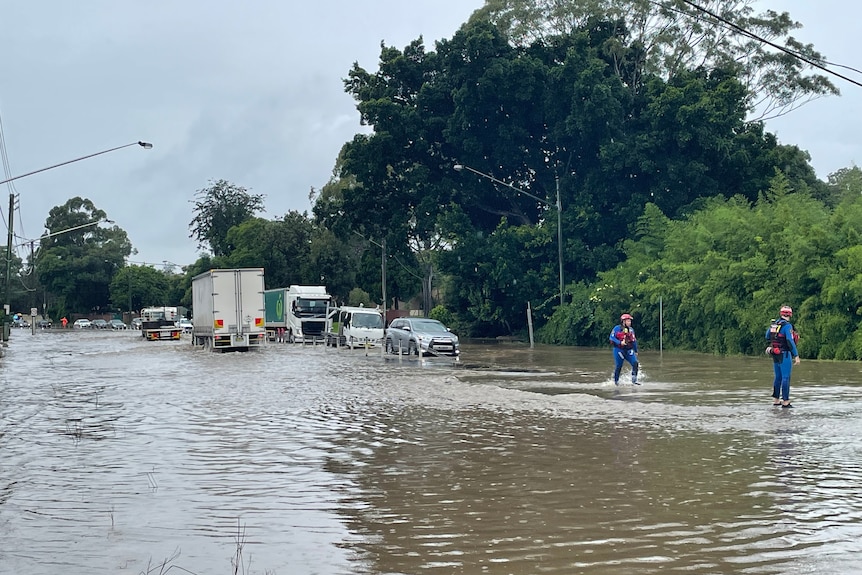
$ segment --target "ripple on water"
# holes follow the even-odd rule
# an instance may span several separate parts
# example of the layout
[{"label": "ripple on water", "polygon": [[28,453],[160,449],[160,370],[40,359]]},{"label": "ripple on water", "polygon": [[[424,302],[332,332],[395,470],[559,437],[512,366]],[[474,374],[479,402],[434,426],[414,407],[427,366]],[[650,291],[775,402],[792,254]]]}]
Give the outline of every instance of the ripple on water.
[{"label": "ripple on water", "polygon": [[[464,347],[480,367],[392,359],[324,347],[272,346],[253,354],[211,354],[182,342],[145,342],[135,334],[67,331],[13,339],[0,380],[0,537],[0,573],[146,572],[148,563],[163,561],[196,572],[223,572],[240,546],[256,572],[358,573],[587,573],[846,572],[859,550],[862,502],[854,487],[860,480],[858,401],[851,377],[832,364],[794,388],[796,411],[768,407],[770,374],[754,361],[694,356],[644,357],[645,386],[612,386],[606,351]],[[29,376],[38,364],[40,378]]]}]

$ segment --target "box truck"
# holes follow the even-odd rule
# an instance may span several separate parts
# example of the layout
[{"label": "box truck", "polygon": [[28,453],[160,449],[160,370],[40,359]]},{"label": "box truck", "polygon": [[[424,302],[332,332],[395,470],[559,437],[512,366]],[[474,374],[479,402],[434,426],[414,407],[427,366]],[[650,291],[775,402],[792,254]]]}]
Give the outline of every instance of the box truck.
[{"label": "box truck", "polygon": [[192,343],[213,350],[227,351],[232,350],[243,351],[264,345],[265,339],[264,270],[260,268],[245,268],[243,269],[214,269],[195,276],[192,280],[192,293],[194,320],[192,335]]},{"label": "box truck", "polygon": [[291,285],[287,290],[285,298],[286,306],[287,338],[290,343],[310,343],[323,342],[328,328],[328,314],[331,304],[331,297],[327,292],[325,286],[311,286]]}]

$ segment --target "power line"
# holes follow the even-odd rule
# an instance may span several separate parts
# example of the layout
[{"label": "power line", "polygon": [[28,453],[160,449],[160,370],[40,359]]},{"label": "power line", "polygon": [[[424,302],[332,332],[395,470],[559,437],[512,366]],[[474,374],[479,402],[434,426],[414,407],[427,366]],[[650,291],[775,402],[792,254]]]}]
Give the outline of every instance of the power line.
[{"label": "power line", "polygon": [[[682,0],[684,4],[688,5],[696,10],[706,14],[736,31],[746,36],[776,49],[802,61],[814,68],[816,68],[856,85],[862,87],[862,83],[832,70],[824,65],[784,46],[779,45],[771,41],[745,29],[738,25],[689,0]],[[848,66],[838,65],[838,66],[858,72],[860,71]],[[653,2],[663,8],[672,10],[672,8]]]}]

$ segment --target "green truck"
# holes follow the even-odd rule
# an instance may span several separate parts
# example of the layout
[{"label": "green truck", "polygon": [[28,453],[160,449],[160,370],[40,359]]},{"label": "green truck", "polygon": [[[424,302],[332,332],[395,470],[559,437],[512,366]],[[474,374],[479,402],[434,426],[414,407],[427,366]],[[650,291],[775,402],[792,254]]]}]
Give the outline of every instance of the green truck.
[{"label": "green truck", "polygon": [[266,337],[268,341],[285,341],[287,324],[286,311],[286,288],[276,288],[264,291],[265,319],[265,325]]}]

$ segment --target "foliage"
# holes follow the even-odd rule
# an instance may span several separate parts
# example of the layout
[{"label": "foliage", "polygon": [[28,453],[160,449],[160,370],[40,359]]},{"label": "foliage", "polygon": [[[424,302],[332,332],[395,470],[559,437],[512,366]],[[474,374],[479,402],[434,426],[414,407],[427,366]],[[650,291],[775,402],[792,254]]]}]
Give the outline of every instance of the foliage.
[{"label": "foliage", "polygon": [[231,228],[242,223],[263,209],[263,195],[251,194],[244,188],[221,179],[216,181],[210,180],[210,186],[196,191],[193,210],[194,216],[189,225],[191,229],[189,237],[198,241],[198,247],[208,247],[215,257],[230,255],[233,248],[228,239],[228,233]]},{"label": "foliage", "polygon": [[[344,86],[356,98],[363,123],[373,126],[373,133],[358,135],[343,148],[332,180],[318,198],[315,216],[337,225],[341,240],[355,235],[385,240],[387,248],[414,277],[422,278],[425,311],[433,307],[434,284],[447,286],[443,301],[476,336],[523,331],[529,299],[542,321],[551,315],[558,292],[558,216],[561,226],[563,275],[570,283],[591,282],[598,272],[614,268],[626,256],[623,246],[650,202],[671,218],[684,217],[710,198],[740,194],[753,203],[779,167],[799,188],[824,194],[804,153],[793,147],[782,146],[758,124],[745,121],[748,94],[733,65],[692,70],[682,67],[669,77],[643,72],[633,77],[620,62],[637,62],[643,47],[623,29],[596,22],[523,46],[510,45],[500,29],[476,19],[429,53],[418,39],[400,51],[383,45],[377,74],[354,65]],[[457,162],[470,167],[459,174],[452,169]],[[367,283],[370,273],[357,276]],[[557,194],[563,211],[557,213]]]},{"label": "foliage", "polygon": [[[649,0],[487,0],[471,20],[490,20],[506,30],[508,38],[516,45],[553,41],[555,37],[599,24],[610,26],[612,31],[601,48],[613,57],[613,67],[620,76],[636,80],[653,75],[668,80],[696,68],[712,71],[733,64],[747,91],[746,106],[757,111],[760,118],[774,117],[791,111],[806,101],[823,95],[838,94],[838,90],[826,76],[812,73],[813,63],[824,65],[826,60],[809,44],[801,44],[789,34],[802,26],[786,12],[777,13],[771,10],[754,14],[755,0],[704,0],[694,3],[682,0],[660,3]],[[643,47],[635,57],[630,57],[622,41],[626,36],[632,45]],[[766,42],[783,45],[799,57],[769,47]]]},{"label": "foliage", "polygon": [[125,231],[114,225],[108,228],[94,225],[105,220],[106,214],[87,199],[76,197],[69,200],[63,205],[51,209],[44,225],[49,234],[40,241],[40,246],[35,255],[36,268],[39,281],[51,297],[48,313],[51,317],[59,317],[75,313],[84,314],[109,308],[109,285],[114,272],[131,252],[131,245]]},{"label": "foliage", "polygon": [[130,265],[120,268],[114,275],[109,286],[111,304],[118,309],[140,311],[143,307],[154,306],[177,305],[181,295],[176,288],[182,276],[175,274],[169,274],[145,265]]},{"label": "foliage", "polygon": [[753,204],[740,197],[712,200],[683,220],[671,220],[651,205],[639,221],[638,237],[625,243],[627,260],[612,270],[602,272],[589,289],[574,289],[572,303],[561,307],[539,333],[541,341],[587,345],[602,345],[609,329],[623,310],[635,314],[639,336],[645,347],[656,347],[662,337],[664,347],[720,354],[761,354],[767,326],[783,303],[794,307],[794,325],[802,335],[799,346],[802,357],[828,359],[862,359],[862,328],[858,327],[862,306],[862,196],[847,197],[834,209],[802,192],[793,192],[789,180],[780,172],[773,178],[771,188]]},{"label": "foliage", "polygon": [[367,292],[359,288],[355,288],[350,291],[347,300],[347,306],[353,306],[374,307],[375,305]]},{"label": "foliage", "polygon": [[451,329],[456,322],[455,316],[448,309],[441,305],[436,306],[430,311],[429,316],[432,319],[438,320],[446,326]]},{"label": "foliage", "polygon": [[854,165],[847,168],[842,168],[828,176],[827,190],[824,195],[824,201],[831,206],[835,206],[845,199],[850,199],[862,195],[862,169]]},{"label": "foliage", "polygon": [[[41,299],[36,297],[40,291],[38,283],[34,277],[33,270],[29,265],[25,266],[23,261],[14,251],[14,244],[9,265],[9,281],[7,287],[6,280],[6,267],[5,263],[6,247],[5,245],[0,248],[3,255],[2,278],[4,289],[8,289],[5,303],[10,304],[10,314],[21,313],[29,314],[30,307],[35,307]],[[0,318],[4,318],[6,311],[0,307]]]}]

